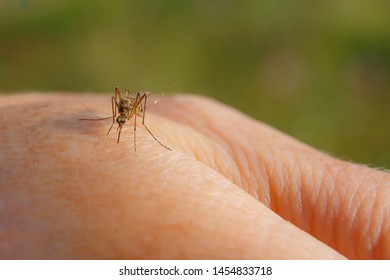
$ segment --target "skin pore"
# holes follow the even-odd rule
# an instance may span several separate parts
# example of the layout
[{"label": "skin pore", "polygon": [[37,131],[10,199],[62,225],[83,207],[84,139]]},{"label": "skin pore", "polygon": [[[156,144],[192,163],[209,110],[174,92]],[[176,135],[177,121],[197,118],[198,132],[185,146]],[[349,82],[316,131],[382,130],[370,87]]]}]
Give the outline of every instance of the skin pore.
[{"label": "skin pore", "polygon": [[180,95],[161,98],[157,104],[147,109],[145,122],[156,138],[169,147],[172,152],[158,144],[137,120],[137,152],[133,148],[133,126],[131,120],[123,127],[119,145],[115,125],[108,137],[104,137],[112,121],[82,122],[78,118],[110,117],[111,109],[109,97],[96,95],[31,94],[2,96],[0,106],[0,259],[265,259],[390,259],[390,173],[339,160],[312,148],[270,127],[218,102],[199,96]]}]

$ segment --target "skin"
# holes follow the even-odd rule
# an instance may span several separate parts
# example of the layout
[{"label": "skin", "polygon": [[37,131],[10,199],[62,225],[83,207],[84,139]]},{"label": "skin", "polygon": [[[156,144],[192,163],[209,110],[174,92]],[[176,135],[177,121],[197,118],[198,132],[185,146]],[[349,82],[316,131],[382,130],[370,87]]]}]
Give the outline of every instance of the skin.
[{"label": "skin", "polygon": [[162,98],[147,110],[145,122],[154,135],[173,150],[167,150],[155,141],[141,125],[140,118],[137,122],[137,152],[134,152],[132,122],[127,122],[122,131],[120,143],[116,143],[117,132],[113,129],[108,137],[103,137],[110,125],[110,120],[97,122],[81,121],[77,119],[111,116],[110,97],[95,95],[29,95],[0,96],[0,259],[343,259],[390,259],[390,173],[339,160],[312,148],[274,129],[216,101],[197,96],[180,95]]}]

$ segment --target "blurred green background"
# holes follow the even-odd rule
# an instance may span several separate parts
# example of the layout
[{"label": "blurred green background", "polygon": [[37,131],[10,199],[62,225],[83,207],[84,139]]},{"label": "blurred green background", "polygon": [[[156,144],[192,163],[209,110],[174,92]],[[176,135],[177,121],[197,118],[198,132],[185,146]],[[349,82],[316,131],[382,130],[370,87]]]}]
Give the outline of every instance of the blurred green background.
[{"label": "blurred green background", "polygon": [[113,92],[114,86],[129,87],[132,91],[143,90],[162,93],[191,92],[213,97],[277,128],[315,147],[342,158],[390,169],[390,0],[330,0],[326,1],[306,0],[285,1],[277,0],[218,1],[214,0],[186,1],[182,0],[104,1],[0,0],[0,92],[33,91],[82,91]]}]

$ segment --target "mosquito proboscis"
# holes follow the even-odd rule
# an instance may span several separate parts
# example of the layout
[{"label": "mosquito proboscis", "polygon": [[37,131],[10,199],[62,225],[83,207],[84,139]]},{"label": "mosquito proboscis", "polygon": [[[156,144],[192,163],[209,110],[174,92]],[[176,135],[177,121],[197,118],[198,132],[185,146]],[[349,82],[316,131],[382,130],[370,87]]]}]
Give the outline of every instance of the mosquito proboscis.
[{"label": "mosquito proboscis", "polygon": [[87,121],[98,121],[110,119],[112,118],[112,123],[106,135],[107,137],[112,129],[115,122],[119,125],[117,129],[118,133],[117,144],[120,141],[121,131],[124,124],[134,116],[134,149],[136,152],[136,126],[137,116],[142,118],[142,124],[153,138],[157,142],[162,146],[167,149],[171,151],[171,149],[158,140],[149,129],[145,124],[145,117],[147,97],[147,93],[140,94],[142,93],[138,92],[135,96],[131,94],[127,87],[125,93],[125,97],[122,97],[118,87],[115,87],[115,94],[111,97],[112,109],[112,117],[96,118],[82,118],[78,120]]}]

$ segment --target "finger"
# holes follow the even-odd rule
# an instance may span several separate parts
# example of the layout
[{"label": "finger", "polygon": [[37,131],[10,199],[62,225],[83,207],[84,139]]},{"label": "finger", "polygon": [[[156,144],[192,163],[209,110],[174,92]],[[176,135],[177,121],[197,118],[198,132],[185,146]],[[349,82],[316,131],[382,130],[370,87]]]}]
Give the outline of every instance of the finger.
[{"label": "finger", "polygon": [[[94,122],[88,126],[78,122],[78,115],[84,113],[86,103],[96,109],[100,101],[91,100],[87,97],[75,97],[56,96],[52,97],[34,97],[32,104],[19,97],[14,107],[2,109],[0,117],[2,130],[0,202],[0,258],[72,258],[150,258],[189,259],[230,258],[342,258],[335,251],[282,219],[214,170],[184,153],[168,151],[159,145],[144,131],[139,133],[140,144],[136,154],[132,148],[132,137],[125,137],[119,145],[109,139],[94,146],[98,132],[104,133],[104,129]],[[12,124],[6,120],[14,110],[23,112],[32,118],[25,119],[23,115],[14,115]],[[171,122],[171,133],[176,135],[176,129],[182,129]]]},{"label": "finger", "polygon": [[183,149],[190,153],[195,153],[198,159],[219,172],[280,215],[350,258],[390,258],[390,174],[365,167],[337,160],[302,143],[268,126],[253,120],[230,108],[204,98],[185,96],[177,96],[164,99],[156,109],[161,114],[198,132],[208,139],[209,145],[188,144],[194,140],[183,139]]}]

